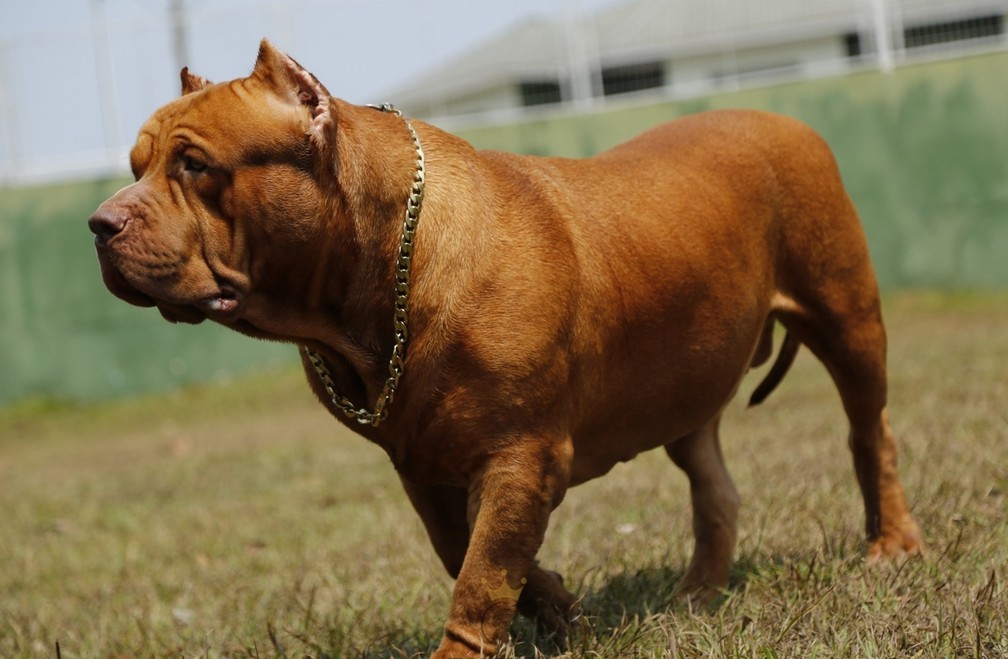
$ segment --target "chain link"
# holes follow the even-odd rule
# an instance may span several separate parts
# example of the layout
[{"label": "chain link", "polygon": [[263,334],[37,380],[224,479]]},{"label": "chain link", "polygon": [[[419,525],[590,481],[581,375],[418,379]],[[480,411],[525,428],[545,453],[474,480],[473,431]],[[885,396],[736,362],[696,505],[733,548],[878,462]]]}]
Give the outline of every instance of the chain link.
[{"label": "chain link", "polygon": [[[317,352],[305,346],[301,346],[301,350],[310,363],[334,405],[346,415],[363,425],[377,426],[387,418],[389,406],[393,400],[404,370],[408,337],[408,322],[410,279],[415,234],[419,220],[423,201],[425,180],[425,160],[419,136],[409,121],[403,118],[414,145],[416,154],[416,166],[403,223],[396,263],[394,312],[393,316],[394,344],[388,366],[388,376],[374,406],[373,412],[355,406],[348,398],[337,391],[330,371],[323,357]],[[389,103],[370,107],[402,117],[402,113]]]}]

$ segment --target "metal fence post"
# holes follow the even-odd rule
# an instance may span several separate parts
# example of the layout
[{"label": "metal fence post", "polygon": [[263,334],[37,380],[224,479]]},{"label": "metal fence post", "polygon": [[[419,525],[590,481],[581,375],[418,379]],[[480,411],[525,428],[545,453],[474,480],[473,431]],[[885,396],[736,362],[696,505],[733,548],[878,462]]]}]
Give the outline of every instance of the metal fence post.
[{"label": "metal fence post", "polygon": [[889,0],[871,0],[872,6],[874,41],[876,58],[880,70],[885,73],[893,72],[894,66],[891,27],[892,27],[891,14],[889,6]]},{"label": "metal fence post", "polygon": [[92,40],[97,79],[100,92],[98,98],[101,108],[102,124],[104,139],[106,166],[113,167],[117,164],[120,150],[120,130],[119,101],[116,88],[107,17],[105,13],[105,0],[91,0],[92,28]]},{"label": "metal fence post", "polygon": [[9,42],[0,43],[0,125],[0,140],[2,140],[4,157],[0,161],[0,186],[15,179],[17,170],[21,165],[23,158],[21,151],[21,146],[17,138],[17,100],[14,94],[14,86],[8,76],[7,64],[14,61],[13,45]]}]

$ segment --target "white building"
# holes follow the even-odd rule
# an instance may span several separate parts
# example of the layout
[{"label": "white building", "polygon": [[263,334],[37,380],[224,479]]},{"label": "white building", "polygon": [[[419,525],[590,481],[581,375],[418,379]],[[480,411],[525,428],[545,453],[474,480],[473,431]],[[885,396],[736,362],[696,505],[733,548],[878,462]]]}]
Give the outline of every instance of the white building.
[{"label": "white building", "polygon": [[676,96],[698,95],[760,79],[803,78],[839,74],[858,66],[872,65],[887,69],[919,53],[952,52],[967,47],[1006,46],[1005,19],[1008,9],[1006,0],[804,0],[631,0],[593,16],[525,23],[388,95],[413,116],[438,117],[518,110],[532,106],[560,103],[589,105],[614,95],[659,92]]}]

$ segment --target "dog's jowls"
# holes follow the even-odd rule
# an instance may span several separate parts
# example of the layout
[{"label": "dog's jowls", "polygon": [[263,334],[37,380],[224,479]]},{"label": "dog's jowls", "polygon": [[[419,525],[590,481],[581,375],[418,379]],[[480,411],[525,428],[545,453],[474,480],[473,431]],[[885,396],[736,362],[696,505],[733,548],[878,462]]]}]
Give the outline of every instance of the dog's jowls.
[{"label": "dog's jowls", "polygon": [[[579,612],[578,599],[535,560],[551,514],[568,488],[599,476],[641,452],[661,446],[690,479],[696,551],[678,589],[697,603],[708,602],[726,585],[735,544],[738,497],[722,459],[718,434],[719,417],[748,369],[771,358],[774,323],[788,331],[781,355],[757,398],[762,398],[783,375],[800,342],[809,348],[831,373],[850,423],[849,443],[865,507],[868,557],[875,559],[920,551],[920,534],[904,500],[886,405],[886,342],[876,283],[862,230],[827,145],[804,124],[763,112],[725,111],[691,116],[663,125],[590,159],[535,158],[481,150],[424,122],[413,122],[426,157],[426,187],[412,264],[406,365],[384,424],[362,426],[344,416],[306,358],[307,380],[333,415],[385,449],[447,570],[457,580],[438,657],[472,657],[496,653],[517,610],[560,632]],[[130,159],[136,181],[102,204],[90,220],[104,279],[111,291],[132,304],[154,306],[169,320],[196,323],[208,318],[246,334],[291,342],[315,351],[329,368],[335,389],[362,408],[376,400],[389,374],[397,249],[417,158],[403,117],[339,101],[297,63],[264,41],[251,76],[217,85],[183,70],[183,96],[158,110],[141,129]]]}]

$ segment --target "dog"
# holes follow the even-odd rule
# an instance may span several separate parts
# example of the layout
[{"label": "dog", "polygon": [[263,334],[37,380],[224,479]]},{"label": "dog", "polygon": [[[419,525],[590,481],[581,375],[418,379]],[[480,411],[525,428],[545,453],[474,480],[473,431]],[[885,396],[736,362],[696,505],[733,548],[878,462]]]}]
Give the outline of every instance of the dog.
[{"label": "dog", "polygon": [[578,598],[535,560],[550,517],[568,490],[643,452],[660,446],[689,477],[696,548],[678,590],[697,605],[711,601],[726,587],[735,546],[739,498],[721,456],[718,421],[748,369],[770,361],[775,323],[787,330],[780,352],[751,402],[760,402],[780,381],[802,343],[826,366],[838,390],[850,425],[849,443],[864,504],[869,560],[921,552],[921,533],[906,503],[887,408],[886,341],[877,286],[864,234],[828,146],[813,130],[793,119],[757,111],[716,111],[680,118],[588,159],[543,158],[483,151],[422,121],[410,121],[392,107],[359,107],[337,99],[308,71],[264,39],[252,75],[218,85],[182,69],[182,96],[158,110],[142,127],[129,159],[136,181],[103,203],[89,220],[104,281],[113,294],[135,305],[156,307],[169,322],[214,321],[250,336],[297,344],[311,389],[336,418],[385,450],[455,587],[437,657],[484,657],[498,652],[516,610],[561,633],[580,613]]}]

